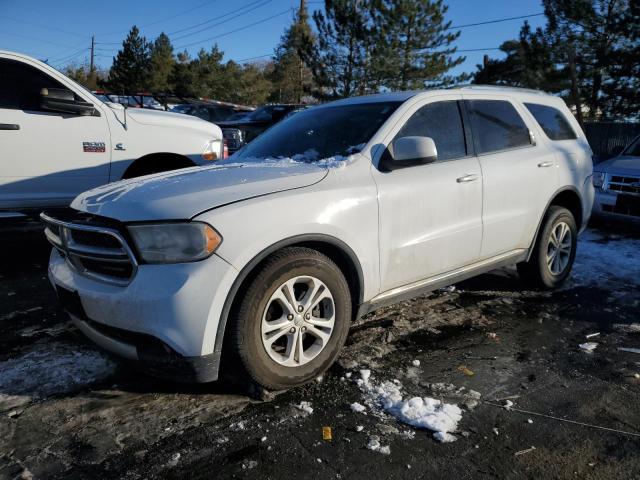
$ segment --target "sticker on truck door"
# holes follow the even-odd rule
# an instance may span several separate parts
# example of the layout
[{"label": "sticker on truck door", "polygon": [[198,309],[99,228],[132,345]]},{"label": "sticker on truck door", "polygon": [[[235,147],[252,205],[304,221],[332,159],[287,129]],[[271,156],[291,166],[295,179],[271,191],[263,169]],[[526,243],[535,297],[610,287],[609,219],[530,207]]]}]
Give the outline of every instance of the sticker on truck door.
[{"label": "sticker on truck door", "polygon": [[104,153],[106,150],[106,146],[105,142],[83,142],[83,151],[86,153]]}]

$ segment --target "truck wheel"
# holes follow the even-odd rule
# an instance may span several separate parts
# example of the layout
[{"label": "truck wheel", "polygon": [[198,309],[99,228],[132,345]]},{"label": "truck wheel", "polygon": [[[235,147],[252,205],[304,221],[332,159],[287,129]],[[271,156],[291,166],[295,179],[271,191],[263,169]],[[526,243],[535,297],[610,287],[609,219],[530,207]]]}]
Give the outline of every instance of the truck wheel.
[{"label": "truck wheel", "polygon": [[238,358],[241,369],[251,380],[269,389],[280,390],[303,384],[321,374],[331,366],[345,342],[351,321],[351,301],[349,287],[343,274],[333,261],[317,251],[308,248],[290,247],[276,253],[266,261],[249,286],[232,321],[228,346]]},{"label": "truck wheel", "polygon": [[560,287],[569,276],[576,255],[577,239],[577,229],[574,217],[570,211],[565,208],[557,206],[551,206],[546,214],[530,259],[517,265],[519,274],[526,282],[535,287],[546,289],[552,289]]}]

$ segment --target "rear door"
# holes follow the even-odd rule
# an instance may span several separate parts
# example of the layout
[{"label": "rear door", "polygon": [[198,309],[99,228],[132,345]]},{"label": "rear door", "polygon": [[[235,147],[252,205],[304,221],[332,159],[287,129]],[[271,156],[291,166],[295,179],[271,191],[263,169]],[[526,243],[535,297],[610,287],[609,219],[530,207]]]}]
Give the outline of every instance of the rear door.
[{"label": "rear door", "polygon": [[465,104],[483,177],[483,199],[482,216],[484,230],[480,257],[487,258],[515,250],[529,248],[541,217],[558,184],[557,161],[555,156],[539,138],[538,129],[521,104],[507,97],[465,93]]},{"label": "rear door", "polygon": [[45,72],[25,62],[0,57],[0,144],[0,208],[22,208],[68,204],[78,193],[108,182],[110,166],[110,136],[107,121],[103,113],[99,116],[84,116],[45,111],[40,108],[39,96],[42,88],[69,88]]},{"label": "rear door", "polygon": [[444,95],[431,98],[413,107],[401,120],[402,126],[385,141],[392,150],[393,140],[406,136],[428,136],[435,141],[439,159],[433,163],[408,167],[387,172],[374,169],[373,173],[378,189],[379,205],[380,270],[382,291],[409,284],[473,263],[479,257],[482,234],[482,175],[478,160],[472,153],[470,144],[465,135],[458,95]]}]

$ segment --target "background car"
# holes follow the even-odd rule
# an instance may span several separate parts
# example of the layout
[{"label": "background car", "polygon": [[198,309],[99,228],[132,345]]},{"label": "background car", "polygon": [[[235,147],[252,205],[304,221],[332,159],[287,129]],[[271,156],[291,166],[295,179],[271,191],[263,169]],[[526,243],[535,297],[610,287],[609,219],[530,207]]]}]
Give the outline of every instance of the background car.
[{"label": "background car", "polygon": [[233,121],[229,120],[222,122],[217,122],[217,125],[221,127],[230,153],[233,153],[251,141],[267,129],[287,116],[290,112],[304,108],[304,105],[296,104],[269,104],[258,108],[247,116]]},{"label": "background car", "polygon": [[593,182],[596,189],[596,194],[593,209],[593,214],[595,218],[610,220],[619,220],[640,224],[640,135],[630,145],[626,147],[620,155],[600,163],[594,167]]},{"label": "background car", "polygon": [[227,120],[231,116],[237,114],[245,114],[253,112],[253,108],[245,106],[222,102],[193,101],[188,103],[175,106],[171,111],[177,113],[195,116],[209,122],[216,123]]}]

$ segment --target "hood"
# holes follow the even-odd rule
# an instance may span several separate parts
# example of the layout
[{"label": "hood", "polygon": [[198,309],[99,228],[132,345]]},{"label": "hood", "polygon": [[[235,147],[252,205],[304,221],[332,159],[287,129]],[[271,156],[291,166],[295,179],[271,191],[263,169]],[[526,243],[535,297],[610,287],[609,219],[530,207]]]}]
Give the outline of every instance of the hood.
[{"label": "hood", "polygon": [[617,175],[621,175],[640,176],[640,157],[632,156],[618,156],[600,163],[594,166],[594,171]]},{"label": "hood", "polygon": [[74,209],[119,220],[123,222],[190,219],[204,211],[242,200],[311,185],[320,181],[327,175],[328,169],[298,162],[290,165],[262,165],[258,163],[238,165],[216,165],[204,167],[196,167],[126,180],[106,185],[81,194],[75,198],[71,205]]},{"label": "hood", "polygon": [[152,126],[194,128],[209,132],[213,130],[217,130],[217,126],[209,122],[207,122],[197,117],[176,113],[146,108],[127,108],[126,113],[128,120],[132,120],[140,124]]}]

